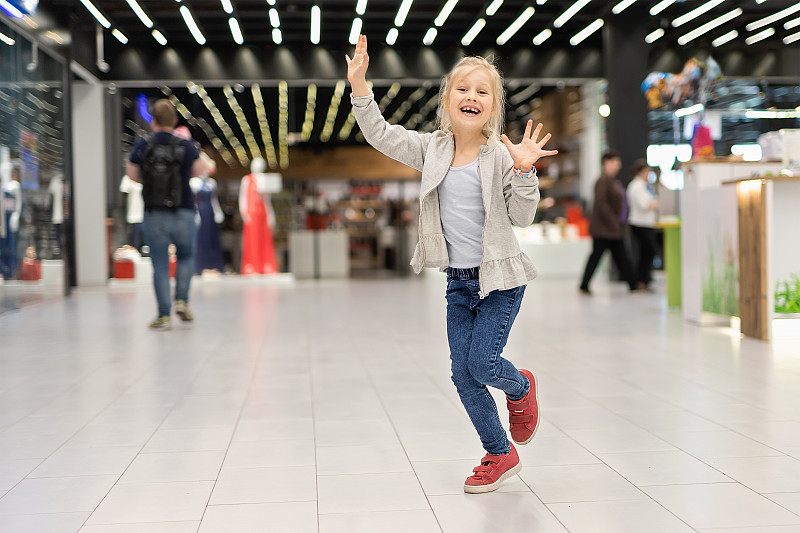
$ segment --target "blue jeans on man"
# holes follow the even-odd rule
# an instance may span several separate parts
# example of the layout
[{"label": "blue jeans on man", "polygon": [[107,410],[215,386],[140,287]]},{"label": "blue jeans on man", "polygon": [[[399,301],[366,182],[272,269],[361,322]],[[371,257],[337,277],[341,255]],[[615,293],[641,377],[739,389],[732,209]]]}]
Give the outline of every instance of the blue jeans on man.
[{"label": "blue jeans on man", "polygon": [[525,289],[525,285],[502,291],[493,291],[481,300],[479,294],[478,267],[468,269],[448,268],[448,279],[446,295],[447,305],[447,328],[451,357],[452,378],[462,402],[481,440],[484,449],[491,455],[501,455],[509,453],[511,445],[499,417],[496,404],[487,387],[491,386],[501,390],[512,400],[519,400],[527,394],[530,386],[527,378],[521,374],[513,364],[501,356],[512,325],[519,311]]},{"label": "blue jeans on man", "polygon": [[155,209],[145,212],[143,226],[145,241],[149,247],[153,268],[153,280],[158,306],[159,317],[170,317],[171,305],[169,265],[169,245],[173,243],[176,247],[177,262],[175,276],[176,281],[175,300],[188,302],[190,285],[193,273],[196,226],[194,210],[179,208],[174,210],[162,209]]}]

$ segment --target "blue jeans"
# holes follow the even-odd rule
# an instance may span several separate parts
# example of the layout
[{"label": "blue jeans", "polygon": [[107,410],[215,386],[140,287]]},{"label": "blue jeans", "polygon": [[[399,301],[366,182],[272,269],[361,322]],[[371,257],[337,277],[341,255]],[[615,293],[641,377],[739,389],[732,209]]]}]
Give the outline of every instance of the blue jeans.
[{"label": "blue jeans", "polygon": [[153,279],[159,316],[170,316],[171,308],[169,266],[169,244],[175,244],[177,257],[175,299],[188,302],[190,285],[194,264],[194,252],[196,227],[194,210],[180,208],[175,210],[155,210],[147,211],[144,216],[143,229],[145,242],[150,248],[150,254],[153,266]]},{"label": "blue jeans", "polygon": [[448,279],[446,295],[447,305],[447,327],[451,361],[452,378],[462,402],[487,452],[493,455],[507,454],[510,450],[510,444],[499,417],[496,403],[488,390],[488,386],[500,389],[512,400],[518,400],[526,395],[530,387],[528,379],[519,372],[514,365],[501,356],[511,327],[519,311],[525,289],[524,285],[508,290],[491,292],[482,301],[479,297],[478,267],[470,269],[447,269]]}]

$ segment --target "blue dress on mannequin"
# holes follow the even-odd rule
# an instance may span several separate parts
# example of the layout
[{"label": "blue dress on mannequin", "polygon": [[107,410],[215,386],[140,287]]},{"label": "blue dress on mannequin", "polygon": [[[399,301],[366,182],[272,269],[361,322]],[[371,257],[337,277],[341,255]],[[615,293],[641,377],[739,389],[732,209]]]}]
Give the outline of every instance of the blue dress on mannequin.
[{"label": "blue dress on mannequin", "polygon": [[195,274],[201,274],[204,269],[216,269],[223,273],[225,265],[221,243],[219,226],[215,220],[215,213],[212,203],[214,199],[215,189],[213,180],[203,180],[202,185],[196,192],[196,200],[201,222],[197,235],[195,255]]}]

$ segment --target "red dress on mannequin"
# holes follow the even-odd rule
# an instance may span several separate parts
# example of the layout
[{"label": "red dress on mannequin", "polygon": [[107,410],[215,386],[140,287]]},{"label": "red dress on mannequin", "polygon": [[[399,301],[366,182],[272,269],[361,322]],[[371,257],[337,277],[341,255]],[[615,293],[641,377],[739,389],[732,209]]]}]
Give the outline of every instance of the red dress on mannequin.
[{"label": "red dress on mannequin", "polygon": [[258,273],[265,274],[278,273],[272,233],[268,223],[267,213],[263,197],[258,191],[255,175],[248,174],[245,181],[246,191],[247,221],[243,225],[243,236],[241,270],[242,275]]}]

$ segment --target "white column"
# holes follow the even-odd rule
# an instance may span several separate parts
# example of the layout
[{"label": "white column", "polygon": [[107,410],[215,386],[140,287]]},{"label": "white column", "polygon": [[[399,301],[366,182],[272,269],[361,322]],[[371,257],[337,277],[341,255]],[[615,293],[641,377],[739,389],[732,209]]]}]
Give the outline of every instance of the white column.
[{"label": "white column", "polygon": [[79,286],[105,285],[108,279],[108,255],[106,233],[106,150],[104,89],[102,85],[75,81],[72,86],[72,99],[73,149],[74,173],[73,178],[75,241],[77,280]]},{"label": "white column", "polygon": [[580,135],[580,186],[579,190],[581,198],[587,200],[587,206],[591,207],[594,199],[594,184],[601,171],[601,154],[604,134],[604,129],[603,119],[600,115],[598,109],[603,102],[602,95],[602,86],[603,82],[589,82],[581,87],[581,96],[583,120],[583,129]]}]

